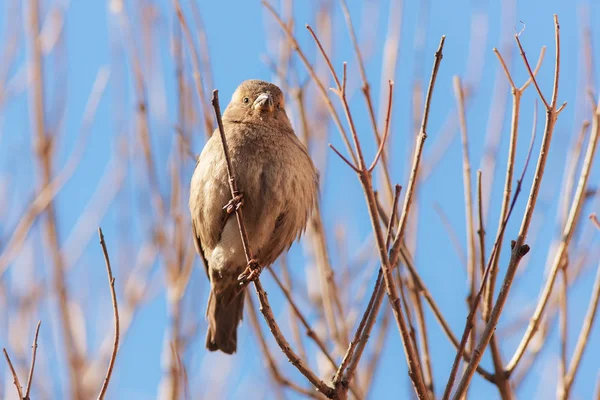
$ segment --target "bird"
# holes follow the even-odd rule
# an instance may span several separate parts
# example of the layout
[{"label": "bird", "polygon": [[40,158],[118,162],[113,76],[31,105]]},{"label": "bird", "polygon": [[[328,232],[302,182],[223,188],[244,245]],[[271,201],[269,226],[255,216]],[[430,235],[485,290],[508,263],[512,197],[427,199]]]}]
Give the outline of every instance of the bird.
[{"label": "bird", "polygon": [[260,80],[252,79],[242,82],[236,89],[222,116],[223,126],[236,181],[241,193],[232,198],[229,184],[226,160],[218,129],[208,139],[199,157],[191,180],[189,204],[195,248],[204,264],[211,285],[206,312],[207,323],[206,346],[207,350],[233,354],[237,349],[237,330],[243,316],[244,292],[237,278],[248,266],[235,213],[236,208],[243,204],[243,216],[253,256],[262,267],[269,266],[303,234],[318,198],[319,174],[306,148],[296,135],[285,110],[284,94],[277,85]]}]

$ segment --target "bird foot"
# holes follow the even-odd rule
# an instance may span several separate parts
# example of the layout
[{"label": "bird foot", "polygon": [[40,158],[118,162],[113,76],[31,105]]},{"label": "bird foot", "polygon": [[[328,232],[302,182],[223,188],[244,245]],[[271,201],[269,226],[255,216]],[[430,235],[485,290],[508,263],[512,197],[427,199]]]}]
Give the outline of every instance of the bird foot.
[{"label": "bird foot", "polygon": [[248,264],[245,270],[238,277],[238,281],[242,284],[252,281],[257,280],[260,275],[262,269],[260,265],[256,259],[251,259]]},{"label": "bird foot", "polygon": [[230,214],[238,210],[243,204],[243,193],[239,192],[221,209],[226,210],[227,214]]}]

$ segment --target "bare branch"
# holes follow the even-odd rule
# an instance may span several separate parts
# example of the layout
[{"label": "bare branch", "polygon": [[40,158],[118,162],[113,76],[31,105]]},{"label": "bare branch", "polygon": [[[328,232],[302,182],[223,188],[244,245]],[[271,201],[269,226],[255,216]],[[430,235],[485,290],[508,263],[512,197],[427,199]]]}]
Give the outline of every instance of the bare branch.
[{"label": "bare branch", "polygon": [[3,348],[3,351],[8,365],[11,371],[13,378],[13,382],[16,388],[19,398],[19,399],[23,399],[23,397],[22,388],[17,374],[12,363],[8,354],[5,348]]},{"label": "bare branch", "polygon": [[38,321],[35,334],[34,339],[32,346],[32,354],[30,367],[28,377],[25,393],[23,397],[25,400],[29,400],[30,396],[29,397],[32,384],[35,365],[37,349],[38,345],[37,344],[39,332],[41,324],[41,321]]},{"label": "bare branch", "polygon": [[391,113],[393,92],[393,87],[394,83],[391,81],[389,81],[389,96],[385,124],[384,134],[382,138],[377,152],[371,165],[368,169],[369,172],[372,172],[384,150],[387,137],[388,137]]},{"label": "bare branch", "polygon": [[119,314],[115,288],[115,279],[113,276],[109,256],[102,230],[99,226],[98,233],[105,261],[108,279],[111,292],[111,296],[113,308],[114,320],[114,327],[115,331],[114,335],[113,348],[108,367],[100,392],[98,396],[98,400],[104,399],[107,391],[109,382],[113,371],[119,345],[120,333],[119,318]]}]

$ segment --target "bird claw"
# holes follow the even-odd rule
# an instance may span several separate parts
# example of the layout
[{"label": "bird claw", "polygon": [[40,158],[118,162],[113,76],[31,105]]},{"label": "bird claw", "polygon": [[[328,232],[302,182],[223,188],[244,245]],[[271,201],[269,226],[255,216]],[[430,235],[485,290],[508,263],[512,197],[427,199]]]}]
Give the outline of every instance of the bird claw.
[{"label": "bird claw", "polygon": [[242,284],[252,281],[257,280],[260,275],[261,271],[261,267],[256,259],[253,259],[248,262],[246,269],[238,276],[238,281]]},{"label": "bird claw", "polygon": [[239,192],[221,209],[226,210],[227,214],[230,214],[238,210],[243,204],[243,193]]}]

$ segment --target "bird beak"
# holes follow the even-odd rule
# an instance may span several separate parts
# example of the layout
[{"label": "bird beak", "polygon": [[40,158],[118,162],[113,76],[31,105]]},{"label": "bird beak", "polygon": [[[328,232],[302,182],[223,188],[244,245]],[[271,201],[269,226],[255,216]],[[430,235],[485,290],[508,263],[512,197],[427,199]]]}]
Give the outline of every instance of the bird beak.
[{"label": "bird beak", "polygon": [[252,107],[257,110],[262,111],[274,112],[274,105],[272,97],[270,93],[263,93],[258,96],[254,102]]}]

